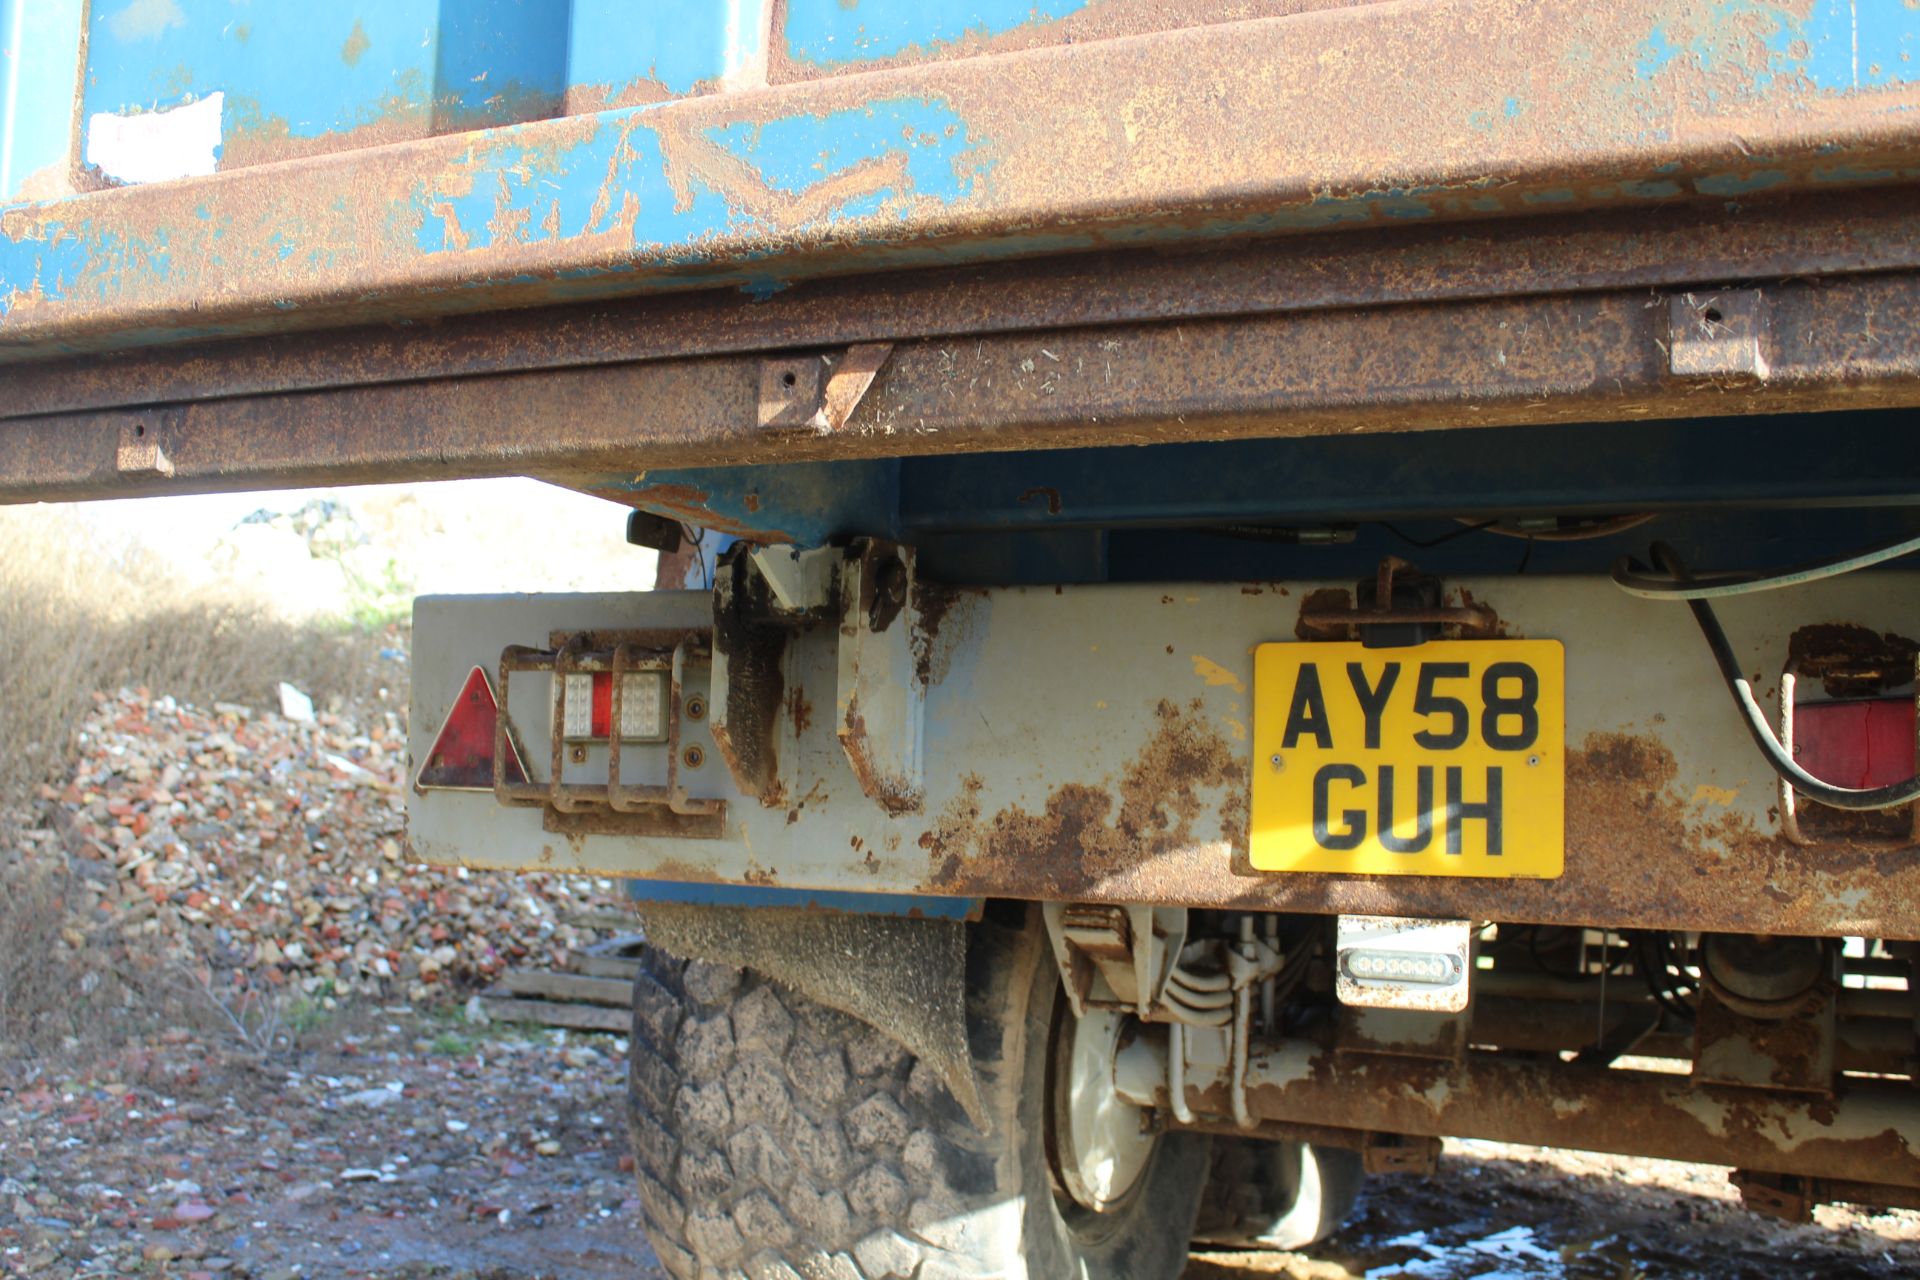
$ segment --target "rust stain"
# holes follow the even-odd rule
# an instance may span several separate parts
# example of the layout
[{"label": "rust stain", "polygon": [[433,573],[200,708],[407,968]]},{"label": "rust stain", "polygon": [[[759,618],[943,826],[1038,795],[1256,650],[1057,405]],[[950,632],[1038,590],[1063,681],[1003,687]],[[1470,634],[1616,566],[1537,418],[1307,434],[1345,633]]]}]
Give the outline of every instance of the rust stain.
[{"label": "rust stain", "polygon": [[910,648],[914,658],[916,676],[923,687],[930,686],[944,677],[959,638],[942,634],[949,615],[964,598],[985,599],[985,591],[980,588],[959,588],[917,579],[912,583],[911,596],[916,622],[909,636]]},{"label": "rust stain", "polygon": [[1300,603],[1295,629],[1296,638],[1305,641],[1316,640],[1325,638],[1307,627],[1303,619],[1310,614],[1352,610],[1354,606],[1353,594],[1349,589],[1336,587],[1314,589],[1303,597]]},{"label": "rust stain", "polygon": [[356,17],[351,32],[342,47],[340,55],[342,61],[349,67],[356,66],[371,46],[371,41],[366,32],[363,23]]},{"label": "rust stain", "polygon": [[925,840],[934,885],[970,852],[968,875],[1016,875],[1015,868],[1047,867],[1050,888],[1070,894],[1119,869],[1192,846],[1195,824],[1208,806],[1202,792],[1223,787],[1236,792],[1245,775],[1227,741],[1203,714],[1204,703],[1197,698],[1184,708],[1166,699],[1155,708],[1156,730],[1112,789],[1071,782],[1056,789],[1037,814],[1010,805],[983,822],[978,805],[978,779],[971,779]]},{"label": "rust stain", "polygon": [[[1283,1085],[1256,1080],[1248,1092],[1254,1115],[1383,1132],[1470,1137],[1742,1165],[1749,1168],[1882,1180],[1904,1185],[1920,1183],[1920,1163],[1913,1144],[1893,1126],[1875,1131],[1872,1116],[1907,1114],[1897,1090],[1864,1087],[1857,1112],[1846,1101],[1759,1089],[1688,1084],[1686,1078],[1631,1071],[1528,1067],[1474,1054],[1460,1065],[1321,1051],[1308,1061],[1306,1074]],[[1190,1090],[1190,1099],[1209,1111],[1225,1115],[1229,1102],[1225,1084]],[[1815,1127],[1838,1128],[1843,1136],[1786,1140],[1787,1132],[1806,1133]]]},{"label": "rust stain", "polygon": [[[785,543],[794,541],[791,535],[782,531],[758,528],[745,522],[715,513],[708,505],[712,495],[692,486],[676,484],[651,484],[623,494],[622,500],[696,527],[758,543]],[[747,503],[750,512],[758,507],[757,499]]]},{"label": "rust stain", "polygon": [[724,883],[723,879],[712,867],[694,864],[675,858],[669,857],[656,860],[647,872],[650,877],[679,882]]},{"label": "rust stain", "polygon": [[795,737],[804,737],[811,725],[812,707],[802,687],[795,685],[788,694],[787,707]]},{"label": "rust stain", "polygon": [[1162,703],[1150,739],[1119,777],[1060,785],[1039,808],[994,804],[980,778],[970,777],[918,840],[927,857],[928,891],[1191,905],[1304,912],[1486,918],[1521,923],[1900,937],[1920,936],[1920,852],[1830,845],[1813,852],[1739,814],[1703,815],[1678,788],[1678,763],[1655,735],[1597,732],[1567,752],[1567,867],[1560,879],[1481,881],[1423,877],[1253,873],[1246,863],[1250,765],[1199,710]]},{"label": "rust stain", "polygon": [[908,785],[901,779],[882,774],[874,764],[868,746],[869,741],[867,727],[856,696],[849,703],[838,734],[850,766],[864,794],[873,800],[888,814],[895,817],[919,810],[923,799],[920,789]]},{"label": "rust stain", "polygon": [[1789,667],[1800,675],[1821,680],[1826,693],[1831,697],[1870,696],[1914,681],[1916,655],[1920,653],[1920,643],[1893,633],[1880,633],[1855,624],[1833,623],[1805,626],[1796,630],[1789,639]]},{"label": "rust stain", "polygon": [[1045,498],[1046,508],[1049,515],[1059,515],[1062,509],[1062,501],[1060,492],[1057,488],[1041,486],[1027,489],[1018,495],[1017,501],[1023,505],[1036,498]]}]

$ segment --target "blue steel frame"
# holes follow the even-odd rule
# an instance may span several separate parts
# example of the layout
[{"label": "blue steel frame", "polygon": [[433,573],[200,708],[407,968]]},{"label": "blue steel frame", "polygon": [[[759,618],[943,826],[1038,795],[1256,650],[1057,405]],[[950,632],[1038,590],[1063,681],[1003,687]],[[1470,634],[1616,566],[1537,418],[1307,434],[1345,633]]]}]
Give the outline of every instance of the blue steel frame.
[{"label": "blue steel frame", "polygon": [[[1522,544],[1492,535],[1463,536],[1456,516],[1663,512],[1659,533],[1696,564],[1774,563],[1812,556],[1920,525],[1920,442],[1910,409],[1675,422],[1608,423],[945,456],[649,472],[634,484],[633,502],[648,507],[647,491],[672,492],[673,505],[650,504],[663,514],[688,518],[685,495],[698,492],[718,525],[780,528],[804,546],[870,534],[917,545],[929,576],[961,584],[1181,580],[1229,581],[1364,577],[1385,553],[1414,559],[1429,571],[1462,574],[1511,571],[1519,564],[1536,573],[1600,572],[1619,554],[1644,549],[1645,531],[1588,542]],[[1325,527],[1354,524],[1351,541],[1291,546],[1222,534],[1222,526]]]}]

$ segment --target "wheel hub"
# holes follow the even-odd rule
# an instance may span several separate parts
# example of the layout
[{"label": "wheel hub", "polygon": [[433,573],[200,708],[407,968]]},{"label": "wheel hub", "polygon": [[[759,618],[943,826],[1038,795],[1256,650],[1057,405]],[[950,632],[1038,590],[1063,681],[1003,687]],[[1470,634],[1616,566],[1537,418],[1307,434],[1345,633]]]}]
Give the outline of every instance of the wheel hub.
[{"label": "wheel hub", "polygon": [[1158,1137],[1145,1125],[1144,1110],[1121,1097],[1114,1088],[1114,1059],[1128,1018],[1112,1011],[1089,1010],[1080,1018],[1065,1014],[1056,1044],[1055,1085],[1051,1119],[1059,1178],[1067,1194],[1083,1208],[1103,1212],[1125,1199],[1142,1177]]}]

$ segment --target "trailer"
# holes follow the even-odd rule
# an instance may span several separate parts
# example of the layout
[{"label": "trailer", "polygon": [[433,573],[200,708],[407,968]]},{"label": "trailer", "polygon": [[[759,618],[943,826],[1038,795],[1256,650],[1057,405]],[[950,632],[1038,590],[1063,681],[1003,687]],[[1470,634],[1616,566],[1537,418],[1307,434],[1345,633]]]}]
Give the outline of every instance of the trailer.
[{"label": "trailer", "polygon": [[1173,1277],[1193,1241],[1294,1248],[1337,1229],[1367,1176],[1433,1172],[1442,1137],[1482,1138],[1721,1163],[1754,1209],[1801,1219],[1825,1201],[1920,1208],[1920,842],[1916,754],[1920,493],[1920,10],[1901,0],[940,0],[393,0],[382,6],[176,0],[0,0],[0,501],[23,502],[495,475],[527,475],[608,499],[607,535],[660,552],[660,581],[620,593],[421,598],[414,610],[409,841],[428,862],[627,877],[650,945],[634,989],[630,1108],[641,1206],[660,1261],[676,1277]]}]

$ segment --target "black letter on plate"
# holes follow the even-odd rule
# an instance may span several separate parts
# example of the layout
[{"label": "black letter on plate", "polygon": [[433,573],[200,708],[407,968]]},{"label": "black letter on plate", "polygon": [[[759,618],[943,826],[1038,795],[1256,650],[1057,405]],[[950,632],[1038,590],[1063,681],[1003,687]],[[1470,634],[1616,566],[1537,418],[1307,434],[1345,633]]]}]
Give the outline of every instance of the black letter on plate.
[{"label": "black letter on plate", "polygon": [[1394,766],[1384,765],[1380,767],[1378,825],[1378,837],[1382,846],[1394,853],[1420,853],[1429,846],[1432,836],[1432,809],[1434,790],[1433,767],[1425,765],[1418,766],[1416,776],[1416,833],[1410,838],[1401,837],[1394,832]]},{"label": "black letter on plate", "polygon": [[1379,749],[1381,736],[1381,718],[1400,671],[1400,663],[1388,662],[1383,670],[1378,688],[1369,688],[1363,665],[1357,662],[1347,663],[1347,672],[1365,719],[1365,748]]},{"label": "black letter on plate", "polygon": [[1315,841],[1322,848],[1333,851],[1353,850],[1364,841],[1366,830],[1366,814],[1364,810],[1346,809],[1341,815],[1346,825],[1344,830],[1337,834],[1330,831],[1328,826],[1330,785],[1335,781],[1344,781],[1358,786],[1365,784],[1365,775],[1361,769],[1351,764],[1328,764],[1318,770],[1314,778],[1312,824]]},{"label": "black letter on plate", "polygon": [[1447,850],[1449,854],[1461,854],[1463,850],[1463,824],[1470,820],[1483,820],[1488,824],[1487,851],[1490,856],[1502,855],[1503,770],[1497,766],[1487,767],[1487,800],[1483,803],[1468,803],[1464,800],[1463,771],[1459,766],[1448,766],[1446,770],[1446,792]]},{"label": "black letter on plate", "polygon": [[1319,749],[1330,750],[1333,746],[1324,699],[1316,664],[1309,663],[1301,666],[1293,694],[1282,742],[1283,749],[1294,749],[1302,734],[1312,734]]},{"label": "black letter on plate", "polygon": [[1469,664],[1462,662],[1422,662],[1413,708],[1414,714],[1425,717],[1443,713],[1451,719],[1452,727],[1445,732],[1423,729],[1412,735],[1416,744],[1428,750],[1455,750],[1465,744],[1468,738],[1469,716],[1467,705],[1461,699],[1438,694],[1437,687],[1439,681],[1465,679],[1470,673]]}]

